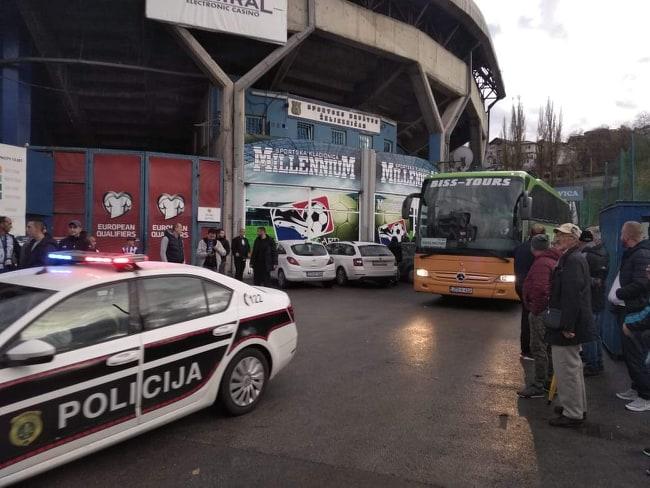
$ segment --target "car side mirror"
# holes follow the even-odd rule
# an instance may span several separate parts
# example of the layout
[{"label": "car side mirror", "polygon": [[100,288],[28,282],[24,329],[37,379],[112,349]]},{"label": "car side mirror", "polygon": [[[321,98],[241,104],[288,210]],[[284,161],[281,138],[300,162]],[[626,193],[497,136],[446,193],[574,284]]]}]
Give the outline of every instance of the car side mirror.
[{"label": "car side mirror", "polygon": [[402,218],[406,220],[410,219],[411,215],[411,210],[414,198],[420,198],[422,194],[418,193],[414,193],[407,196],[403,202],[402,207]]},{"label": "car side mirror", "polygon": [[41,364],[48,363],[54,359],[56,352],[55,347],[44,341],[37,339],[32,339],[20,343],[8,350],[2,359],[3,366],[8,367],[14,367]]}]

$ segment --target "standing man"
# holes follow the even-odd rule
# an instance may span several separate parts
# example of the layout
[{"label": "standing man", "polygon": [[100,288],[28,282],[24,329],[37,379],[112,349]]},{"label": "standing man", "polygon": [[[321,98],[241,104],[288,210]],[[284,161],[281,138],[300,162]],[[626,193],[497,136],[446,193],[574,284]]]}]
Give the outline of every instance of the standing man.
[{"label": "standing man", "polygon": [[600,229],[596,227],[590,227],[583,232],[579,240],[586,244],[582,251],[588,263],[591,282],[591,300],[594,322],[598,335],[597,340],[583,345],[583,355],[585,362],[585,376],[595,376],[601,374],[604,369],[602,350],[602,333],[600,316],[605,307],[605,282],[608,274],[609,256],[601,237]]},{"label": "standing man", "polygon": [[220,261],[219,266],[219,273],[225,274],[225,270],[227,261],[226,259],[229,254],[230,256],[230,244],[226,237],[225,230],[219,228],[217,238],[226,252]]},{"label": "standing man", "polygon": [[545,234],[538,234],[531,239],[531,249],[535,259],[523,285],[523,304],[530,312],[529,318],[531,343],[530,347],[535,363],[535,373],[534,382],[516,394],[523,398],[541,398],[545,396],[545,389],[548,381],[549,363],[548,347],[545,338],[545,326],[543,320],[543,314],[548,307],[551,291],[551,284],[553,271],[562,254],[560,250],[550,247],[549,237]]},{"label": "standing man", "polygon": [[245,236],[245,229],[241,228],[239,234],[239,235],[232,240],[232,251],[234,259],[235,269],[235,278],[238,280],[243,281],[243,274],[245,269],[246,261],[250,254],[251,249],[249,241]]},{"label": "standing man", "polygon": [[[545,234],[545,230],[543,226],[539,224],[535,224],[530,228],[529,239],[521,244],[515,249],[514,256],[514,266],[516,279],[515,284],[515,290],[520,299],[522,299],[523,285],[526,277],[534,261],[534,257],[531,248],[531,240],[536,235]],[[532,360],[530,349],[530,336],[529,313],[522,301],[521,329],[520,338],[521,349],[520,354],[521,359],[528,360]]]},{"label": "standing man", "polygon": [[73,250],[88,251],[90,244],[79,220],[73,220],[68,223],[68,236],[60,241],[59,246],[59,250]]},{"label": "standing man", "polygon": [[20,246],[18,242],[12,234],[10,234],[13,224],[12,220],[8,217],[4,216],[0,216],[0,273],[11,271],[17,269],[20,258]]},{"label": "standing man", "polygon": [[254,274],[254,284],[260,286],[269,286],[270,278],[270,273],[277,265],[277,252],[275,240],[267,235],[265,227],[258,227],[256,240],[255,240],[251,256],[251,264]]},{"label": "standing man", "polygon": [[22,268],[42,267],[48,265],[48,254],[57,250],[57,246],[56,241],[49,236],[45,231],[45,224],[41,221],[32,220],[28,222],[26,228],[26,233],[30,240],[25,244],[21,255],[20,266]]},{"label": "standing man", "polygon": [[197,265],[211,270],[215,272],[219,272],[220,264],[225,256],[226,252],[218,238],[217,239],[218,231],[212,228],[207,231],[207,237],[200,240],[197,250],[198,261]]},{"label": "standing man", "polygon": [[183,227],[181,223],[175,223],[171,230],[166,230],[162,239],[160,253],[161,261],[176,263],[185,263],[182,233]]},{"label": "standing man", "polygon": [[618,398],[631,401],[625,408],[634,411],[650,411],[650,371],[644,364],[645,356],[640,334],[627,324],[635,320],[638,314],[642,313],[648,304],[648,296],[647,291],[649,282],[646,269],[650,263],[650,241],[643,239],[643,229],[639,222],[629,221],[624,224],[621,233],[621,241],[626,249],[623,255],[619,275],[621,288],[616,291],[616,296],[625,302],[625,322],[622,327],[623,331],[622,343],[624,357],[632,383],[631,388],[624,392],[616,394]]},{"label": "standing man", "polygon": [[555,409],[559,416],[550,420],[550,425],[557,427],[578,427],[583,425],[587,410],[586,394],[582,360],[580,356],[580,345],[594,340],[595,336],[591,304],[591,282],[588,264],[584,255],[580,252],[579,239],[582,233],[579,227],[571,223],[565,223],[554,230],[556,237],[556,249],[563,253],[553,273],[550,309],[559,311],[559,317],[552,328],[547,325],[546,340],[552,347],[552,361],[557,382],[559,406]]}]

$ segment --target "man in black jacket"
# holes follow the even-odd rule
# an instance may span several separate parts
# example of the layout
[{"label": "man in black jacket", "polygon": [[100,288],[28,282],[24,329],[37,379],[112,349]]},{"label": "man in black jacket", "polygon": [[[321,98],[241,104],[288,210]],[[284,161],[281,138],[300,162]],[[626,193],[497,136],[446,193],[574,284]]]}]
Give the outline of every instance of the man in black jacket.
[{"label": "man in black jacket", "polygon": [[0,216],[0,273],[16,270],[20,259],[20,245],[15,236],[10,233],[13,225],[11,218],[4,216]]},{"label": "man in black jacket", "polygon": [[59,242],[59,250],[72,250],[89,251],[90,243],[87,237],[87,233],[83,231],[83,230],[80,220],[73,220],[68,223],[68,236]]},{"label": "man in black jacket", "polygon": [[185,263],[182,233],[183,229],[183,225],[180,223],[176,223],[171,230],[166,230],[161,241],[161,248],[160,253],[161,257],[161,261],[176,263]]},{"label": "man in black jacket", "polygon": [[270,278],[270,272],[274,269],[277,264],[277,252],[275,240],[267,235],[265,227],[259,227],[257,233],[258,236],[254,243],[250,264],[253,269],[254,279],[254,284],[260,286],[269,286]]},{"label": "man in black jacket", "polygon": [[588,263],[591,281],[591,297],[592,309],[596,330],[599,334],[597,340],[583,345],[583,352],[585,363],[585,376],[595,376],[601,374],[604,369],[602,351],[602,333],[600,316],[605,307],[605,282],[608,274],[609,260],[609,255],[601,239],[599,227],[591,227],[583,232],[579,240],[586,244],[582,251]]},{"label": "man in black jacket", "polygon": [[625,392],[617,393],[617,398],[632,401],[625,407],[629,410],[638,412],[650,411],[650,373],[644,363],[647,351],[643,344],[641,332],[633,329],[627,325],[631,318],[640,313],[648,306],[648,296],[647,291],[649,282],[646,269],[650,263],[650,241],[643,239],[643,229],[639,222],[632,221],[624,223],[621,234],[621,241],[626,249],[623,255],[619,275],[620,287],[616,292],[616,296],[625,302],[625,322],[622,327],[623,331],[622,343],[624,357],[632,383],[631,388]]},{"label": "man in black jacket", "polygon": [[245,236],[245,229],[242,228],[239,235],[232,240],[232,251],[235,267],[235,278],[238,280],[243,281],[243,275],[247,259],[251,250],[249,241]]},{"label": "man in black jacket", "polygon": [[[530,228],[529,239],[521,244],[515,249],[514,256],[514,267],[516,280],[515,283],[515,290],[521,300],[522,298],[523,283],[534,261],[534,257],[531,248],[531,240],[535,235],[544,234],[545,230],[543,226],[539,224],[535,224]],[[530,336],[529,313],[522,301],[521,329],[520,336],[520,355],[521,359],[532,360],[530,348]]]},{"label": "man in black jacket", "polygon": [[556,235],[555,247],[564,252],[553,273],[551,297],[549,308],[560,312],[558,328],[547,328],[546,341],[551,345],[554,370],[557,381],[559,407],[555,408],[559,416],[550,420],[550,425],[558,427],[576,427],[583,424],[587,409],[585,386],[582,361],[580,355],[580,345],[595,340],[591,301],[591,282],[588,263],[579,249],[579,239],[582,231],[574,224],[565,223],[554,230]]},{"label": "man in black jacket", "polygon": [[26,228],[27,235],[30,239],[24,246],[21,254],[20,267],[23,268],[41,267],[48,265],[48,254],[57,250],[57,242],[49,236],[45,231],[45,224],[41,221],[28,221]]},{"label": "man in black jacket", "polygon": [[222,245],[226,252],[226,255],[222,257],[219,266],[219,273],[224,274],[226,269],[227,258],[230,254],[231,249],[229,241],[226,237],[226,232],[222,229],[218,229],[217,239]]}]

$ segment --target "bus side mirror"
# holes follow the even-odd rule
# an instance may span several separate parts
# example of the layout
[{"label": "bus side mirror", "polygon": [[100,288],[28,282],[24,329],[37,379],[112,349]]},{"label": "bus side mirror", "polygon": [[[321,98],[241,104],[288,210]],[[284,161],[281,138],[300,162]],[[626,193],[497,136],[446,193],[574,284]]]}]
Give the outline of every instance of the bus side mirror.
[{"label": "bus side mirror", "polygon": [[533,200],[530,196],[526,190],[523,195],[522,199],[522,203],[520,211],[521,218],[524,220],[529,220],[532,215],[532,210]]},{"label": "bus side mirror", "polygon": [[403,202],[402,207],[402,219],[406,220],[411,218],[411,210],[414,198],[420,198],[422,194],[418,193],[414,193],[407,196]]}]

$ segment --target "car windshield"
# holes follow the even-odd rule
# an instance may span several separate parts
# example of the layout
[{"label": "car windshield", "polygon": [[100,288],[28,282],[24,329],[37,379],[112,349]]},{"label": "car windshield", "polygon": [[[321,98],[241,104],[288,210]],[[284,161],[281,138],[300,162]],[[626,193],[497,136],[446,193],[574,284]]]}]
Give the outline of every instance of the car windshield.
[{"label": "car windshield", "polygon": [[488,253],[494,252],[510,255],[520,241],[520,231],[516,217],[517,208],[523,189],[523,179],[490,177],[474,178],[459,178],[435,179],[430,180],[424,192],[419,215],[419,226],[418,247],[425,252],[457,253],[472,254],[472,250],[481,250]]},{"label": "car windshield", "polygon": [[323,256],[327,255],[327,250],[323,245],[314,243],[305,243],[301,244],[298,244],[291,246],[293,253],[299,256]]},{"label": "car windshield", "polygon": [[55,293],[54,291],[17,285],[12,284],[0,283],[0,333],[6,329],[13,323],[47,298]]},{"label": "car windshield", "polygon": [[366,257],[379,256],[392,256],[391,252],[386,246],[378,245],[364,245],[359,247],[360,255]]}]

